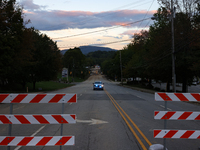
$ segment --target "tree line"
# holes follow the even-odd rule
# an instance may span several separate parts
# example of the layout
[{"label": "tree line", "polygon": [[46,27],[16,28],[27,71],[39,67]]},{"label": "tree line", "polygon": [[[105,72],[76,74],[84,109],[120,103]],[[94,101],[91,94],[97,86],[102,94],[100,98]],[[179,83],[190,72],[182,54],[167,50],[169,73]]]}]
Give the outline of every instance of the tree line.
[{"label": "tree line", "polygon": [[[153,79],[168,83],[167,89],[169,92],[169,85],[172,81],[172,42],[171,21],[169,16],[171,15],[170,8],[170,0],[159,0],[161,6],[158,10],[153,16],[157,19],[150,27],[148,31],[141,31],[140,33],[134,34],[132,42],[125,47],[121,51],[121,56],[123,72],[123,77],[128,78],[132,77],[133,78],[139,77],[146,80],[150,81]],[[180,0],[175,2],[176,10],[174,22],[174,30],[175,52],[175,61],[176,79],[177,83],[182,83],[182,91],[186,92],[188,83],[190,85],[195,75],[196,77],[200,76],[200,9],[200,1],[182,1]],[[120,64],[120,52],[117,52],[116,56],[111,60],[104,61],[102,66],[103,72],[113,79],[116,78],[121,79]]]},{"label": "tree line", "polygon": [[115,52],[115,51],[100,51],[91,52],[86,55],[84,55],[80,49],[81,48],[74,47],[76,48],[70,49],[67,51],[65,53],[62,59],[63,65],[64,67],[68,68],[69,74],[74,77],[74,76],[78,77],[83,78],[83,79],[88,77],[89,73],[91,67],[95,67],[93,66],[96,65],[102,66],[102,62],[103,62],[106,60],[110,59],[114,56]]},{"label": "tree line", "polygon": [[35,82],[42,81],[54,79],[57,77],[57,73],[61,71],[62,65],[61,59],[62,55],[61,55],[56,43],[46,35],[41,33],[37,30],[33,28],[26,28],[25,25],[31,21],[25,21],[22,7],[19,6],[16,2],[16,0],[0,0],[0,61],[0,84],[3,88],[6,85],[14,86],[14,84],[21,84],[24,89],[27,82],[33,83],[33,90],[35,87]]}]

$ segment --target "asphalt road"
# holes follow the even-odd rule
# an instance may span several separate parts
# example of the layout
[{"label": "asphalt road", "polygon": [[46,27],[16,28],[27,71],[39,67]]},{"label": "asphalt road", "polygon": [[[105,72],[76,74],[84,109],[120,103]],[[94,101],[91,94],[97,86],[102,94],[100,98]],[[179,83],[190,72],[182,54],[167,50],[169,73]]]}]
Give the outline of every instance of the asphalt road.
[{"label": "asphalt road", "polygon": [[[72,87],[67,88],[52,92],[53,93],[77,93],[78,99],[78,103],[64,104],[64,114],[76,114],[77,124],[63,124],[63,135],[75,135],[75,146],[63,146],[62,150],[142,150],[148,149],[151,144],[163,144],[163,139],[157,139],[153,138],[153,129],[164,129],[164,120],[154,120],[154,110],[163,110],[164,102],[156,102],[154,99],[154,94],[142,92],[116,85],[116,83],[108,81],[100,75],[95,75],[90,77],[87,81],[78,84]],[[12,136],[59,136],[61,127],[60,125],[12,125]],[[13,114],[61,114],[62,104],[14,104],[13,110]],[[170,150],[197,150],[200,146],[200,140],[176,139],[166,139],[166,147]],[[200,130],[200,121],[175,121],[167,121],[167,129],[196,130]],[[183,102],[168,102],[167,106],[168,110],[179,111],[200,111],[200,106]],[[37,147],[11,147],[11,150],[59,150],[60,146],[54,147],[47,147],[39,146]],[[104,82],[105,90],[93,90],[92,83],[99,80]],[[0,114],[9,114],[9,104],[0,104]],[[8,135],[8,125],[0,125],[0,136],[4,136]],[[124,111],[130,117],[129,121],[125,115]],[[5,150],[8,148],[1,146],[0,150]],[[142,133],[143,137],[139,134]]]}]

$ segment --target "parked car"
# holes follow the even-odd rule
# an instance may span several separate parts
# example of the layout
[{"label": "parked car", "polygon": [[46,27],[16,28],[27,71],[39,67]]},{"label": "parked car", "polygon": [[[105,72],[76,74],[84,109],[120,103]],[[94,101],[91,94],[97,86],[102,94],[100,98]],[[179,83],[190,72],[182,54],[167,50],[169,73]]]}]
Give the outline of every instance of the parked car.
[{"label": "parked car", "polygon": [[93,90],[98,89],[99,89],[103,90],[104,88],[104,83],[103,83],[100,81],[95,81],[93,84]]}]

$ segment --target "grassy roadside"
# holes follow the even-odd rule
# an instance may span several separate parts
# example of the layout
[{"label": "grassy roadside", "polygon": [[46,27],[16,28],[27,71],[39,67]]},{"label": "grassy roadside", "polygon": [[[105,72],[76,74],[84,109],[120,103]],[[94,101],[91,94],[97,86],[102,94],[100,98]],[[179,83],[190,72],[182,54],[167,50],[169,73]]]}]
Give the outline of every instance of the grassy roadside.
[{"label": "grassy roadside", "polygon": [[[3,88],[0,88],[0,93],[27,93],[28,90],[28,93],[37,92],[43,92],[52,91],[60,89],[69,87],[75,85],[73,82],[69,83],[65,83],[61,81],[62,82],[54,81],[43,81],[41,82],[36,82],[35,89],[34,91],[33,89],[33,85],[32,83],[28,83],[26,84],[26,88],[24,89],[22,89],[21,85],[18,84]],[[82,82],[85,80],[78,78],[74,78],[74,82]]]},{"label": "grassy roadside", "polygon": [[28,92],[38,92],[51,91],[60,89],[68,87],[75,85],[73,84],[61,83],[53,81],[44,81],[40,82],[37,82],[35,86],[35,90],[33,90],[33,87],[31,83],[27,84],[28,90]]}]

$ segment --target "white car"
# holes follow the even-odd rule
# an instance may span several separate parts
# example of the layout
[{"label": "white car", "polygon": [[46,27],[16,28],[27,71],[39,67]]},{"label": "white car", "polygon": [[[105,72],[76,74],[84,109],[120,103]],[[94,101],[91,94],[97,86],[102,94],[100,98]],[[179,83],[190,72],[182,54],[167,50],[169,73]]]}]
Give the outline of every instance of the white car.
[{"label": "white car", "polygon": [[93,90],[98,89],[99,89],[103,90],[104,88],[104,83],[101,82],[101,81],[97,81],[93,83]]}]

